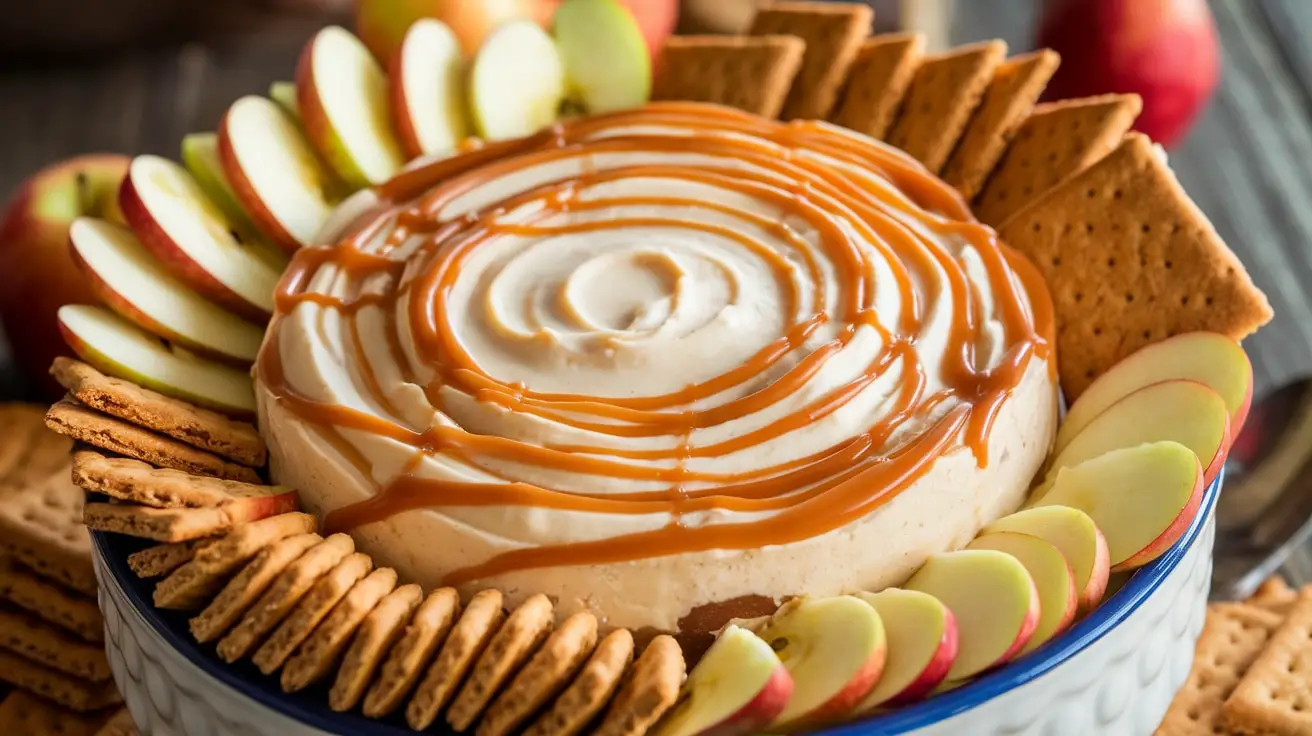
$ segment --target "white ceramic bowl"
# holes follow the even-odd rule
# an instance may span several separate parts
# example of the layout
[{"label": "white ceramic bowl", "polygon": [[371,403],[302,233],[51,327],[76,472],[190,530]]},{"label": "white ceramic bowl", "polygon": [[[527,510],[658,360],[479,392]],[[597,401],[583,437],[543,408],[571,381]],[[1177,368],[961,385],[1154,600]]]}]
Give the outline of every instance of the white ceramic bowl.
[{"label": "white ceramic bowl", "polygon": [[[896,712],[818,732],[823,735],[912,734],[926,736],[1010,734],[1151,736],[1190,669],[1195,643],[1202,627],[1210,583],[1215,508],[1222,481],[1219,477],[1206,491],[1199,514],[1182,539],[1158,560],[1143,568],[1087,618],[1031,654],[965,686]],[[110,662],[116,680],[143,736],[318,736],[325,733],[358,736],[400,736],[413,733],[399,721],[379,722],[328,710],[325,685],[291,696],[280,693],[276,677],[264,677],[248,664],[229,666],[217,659],[212,648],[197,645],[186,630],[186,617],[150,607],[150,586],[134,578],[124,562],[131,543],[117,536],[94,534],[94,545]]]}]

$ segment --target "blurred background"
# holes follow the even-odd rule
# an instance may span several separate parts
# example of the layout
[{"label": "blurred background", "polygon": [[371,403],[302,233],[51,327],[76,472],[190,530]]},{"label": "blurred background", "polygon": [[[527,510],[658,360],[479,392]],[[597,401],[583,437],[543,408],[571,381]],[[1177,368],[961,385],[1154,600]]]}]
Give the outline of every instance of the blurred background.
[{"label": "blurred background", "polygon": [[[1166,116],[1168,130],[1148,131],[1168,145],[1179,178],[1270,297],[1277,319],[1246,345],[1255,364],[1258,394],[1308,371],[1312,357],[1312,166],[1312,0],[872,0],[879,30],[913,28],[929,34],[931,48],[996,37],[1007,41],[1013,54],[1060,38],[1064,73],[1087,75],[1098,92],[1140,91],[1145,97],[1145,119]],[[273,81],[290,78],[304,42],[320,27],[331,22],[353,27],[357,10],[351,0],[0,0],[0,199],[10,199],[35,170],[77,154],[93,152],[156,153],[177,159],[180,139],[190,131],[212,130],[228,105],[244,93],[264,94]],[[758,0],[625,0],[648,32],[736,32],[748,25]],[[553,0],[360,0],[364,3],[436,15],[473,34],[492,16],[535,15]],[[1052,5],[1065,2],[1087,5],[1099,22],[1073,29],[1043,27]],[[0,347],[0,399],[31,395],[4,348]],[[1206,63],[1214,38],[1219,40],[1219,83]],[[1077,70],[1071,61],[1081,45],[1094,61]],[[22,275],[0,271],[0,296]],[[1187,63],[1163,64],[1161,59],[1185,59]]]}]

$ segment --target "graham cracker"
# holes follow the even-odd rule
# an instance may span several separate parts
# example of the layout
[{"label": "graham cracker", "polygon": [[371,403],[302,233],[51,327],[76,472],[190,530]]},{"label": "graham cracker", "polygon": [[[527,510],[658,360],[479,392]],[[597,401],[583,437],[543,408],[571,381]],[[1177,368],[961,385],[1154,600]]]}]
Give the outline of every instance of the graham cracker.
[{"label": "graham cracker", "polygon": [[297,692],[322,679],[331,672],[364,619],[397,585],[397,573],[392,568],[381,568],[374,571],[354,585],[306,640],[300,645],[295,654],[286,664],[281,674],[281,684],[285,692]]},{"label": "graham cracker", "polygon": [[24,488],[42,480],[65,464],[71,441],[44,428],[44,411],[36,405],[16,403],[0,403],[0,488]]},{"label": "graham cracker", "polygon": [[1017,130],[1033,110],[1047,84],[1060,65],[1060,56],[1054,51],[1045,49],[1006,60],[996,71],[979,106],[942,172],[943,180],[954,187],[968,200],[973,199],[1003,155]]},{"label": "graham cracker", "polygon": [[68,468],[67,445],[63,445],[62,467],[47,471],[44,479],[32,485],[0,486],[0,552],[6,553],[43,577],[57,581],[87,595],[95,596],[97,587],[91,556],[90,538],[82,522],[85,493],[70,482]]},{"label": "graham cracker", "polygon": [[109,680],[111,674],[104,647],[74,636],[31,614],[16,610],[0,608],[0,646],[37,663],[70,675],[94,682]]},{"label": "graham cracker", "polygon": [[46,424],[53,431],[111,452],[144,461],[156,466],[170,468],[198,475],[206,475],[257,484],[261,482],[259,475],[249,467],[228,461],[216,455],[94,410],[65,398],[53,405],[46,414]]},{"label": "graham cracker", "polygon": [[96,732],[94,736],[140,736],[129,711],[125,708],[121,708],[107,720],[102,728]]},{"label": "graham cracker", "polygon": [[229,580],[204,610],[189,622],[190,629],[196,640],[203,643],[215,640],[230,629],[284,569],[312,547],[323,541],[321,536],[312,532],[283,538],[261,549],[251,561]]},{"label": "graham cracker", "polygon": [[0,681],[31,692],[56,703],[80,712],[94,711],[121,703],[121,699],[112,679],[94,683],[71,676],[34,662],[0,647]]},{"label": "graham cracker", "polygon": [[84,504],[83,518],[87,527],[94,530],[117,533],[160,542],[183,542],[226,533],[242,525],[256,520],[289,512],[295,509],[295,504],[284,501],[263,508],[258,504],[235,504],[206,508],[159,508],[129,504],[94,502]]},{"label": "graham cracker", "polygon": [[201,606],[224,585],[227,578],[262,549],[283,538],[313,532],[316,527],[316,520],[308,514],[294,512],[267,518],[245,525],[222,537],[197,543],[193,557],[190,561],[175,570],[156,586],[153,597],[156,607],[169,609],[188,610]]},{"label": "graham cracker", "polygon": [[288,616],[319,579],[328,574],[342,561],[354,552],[354,541],[346,534],[333,534],[308,550],[285,569],[274,581],[256,603],[243,616],[240,622],[218,644],[217,651],[221,658],[230,663],[246,656],[262,639]]},{"label": "graham cracker", "polygon": [[483,590],[473,596],[459,619],[451,629],[447,638],[424,678],[418,685],[406,710],[406,722],[415,730],[424,730],[434,721],[478,658],[486,648],[506,617],[501,592],[494,590]]},{"label": "graham cracker", "polygon": [[483,715],[476,732],[477,736],[507,736],[515,731],[529,718],[566,686],[594,649],[597,639],[597,621],[594,615],[585,610],[570,616],[552,633],[524,667],[498,696]]},{"label": "graham cracker", "polygon": [[184,565],[192,559],[199,540],[186,542],[165,543],[152,546],[129,554],[127,560],[129,567],[138,577],[145,578],[163,577]]},{"label": "graham cracker", "polygon": [[508,616],[483,651],[447,711],[446,720],[456,731],[463,732],[469,728],[499,690],[534,653],[550,633],[554,620],[554,606],[546,595],[538,594],[527,599]]},{"label": "graham cracker", "polygon": [[889,144],[902,149],[934,173],[939,173],[969,122],[997,68],[1006,57],[1007,45],[999,39],[956,48],[944,54],[926,57],[917,70],[905,96],[901,111],[887,137]]},{"label": "graham cracker", "polygon": [[1125,94],[1074,99],[1037,105],[1016,131],[1002,158],[994,169],[974,202],[973,211],[981,222],[998,227],[1012,215],[1056,185],[1092,165],[1117,147],[1141,111],[1143,102],[1136,94]]},{"label": "graham cracker", "polygon": [[1295,735],[1312,734],[1312,616],[1312,595],[1304,595],[1279,627],[1253,662],[1223,706],[1222,713],[1224,724],[1244,734],[1288,734]]},{"label": "graham cracker", "polygon": [[642,736],[676,701],[686,675],[686,668],[681,648],[673,638],[667,635],[659,635],[651,641],[637,660],[611,704],[603,721],[595,732],[595,736]]},{"label": "graham cracker", "polygon": [[453,588],[441,588],[431,592],[415,611],[399,641],[392,647],[381,669],[379,677],[367,691],[362,712],[370,718],[380,718],[392,713],[412,690],[448,637],[461,610],[459,596]]},{"label": "graham cracker", "polygon": [[653,80],[652,99],[690,101],[720,104],[771,118],[777,118],[801,65],[806,43],[794,36],[675,36],[668,40],[662,53],[660,69]]},{"label": "graham cracker", "polygon": [[1222,705],[1265,646],[1270,636],[1281,622],[1281,617],[1252,605],[1239,603],[1220,603],[1209,605],[1203,631],[1196,646],[1194,663],[1187,680],[1172,702],[1155,736],[1191,736],[1198,734],[1220,732]]},{"label": "graham cracker", "polygon": [[917,33],[899,33],[874,36],[865,41],[860,48],[849,72],[848,79],[840,100],[830,118],[833,123],[881,140],[885,137],[901,107],[906,92],[921,62],[926,42],[925,35]]},{"label": "graham cracker", "polygon": [[253,661],[265,675],[269,675],[279,670],[301,643],[305,642],[319,625],[356,584],[372,572],[373,560],[369,555],[356,552],[347,556],[326,574],[319,578],[292,610],[255,653]]},{"label": "graham cracker", "polygon": [[78,450],[73,454],[72,475],[74,483],[86,490],[104,494],[118,500],[162,508],[209,507],[224,506],[234,502],[269,501],[281,496],[294,497],[296,492],[288,487],[246,483],[207,476],[195,475],[168,468],[157,468],[136,459],[106,456],[93,450]]},{"label": "graham cracker", "polygon": [[95,599],[77,594],[64,587],[44,579],[7,557],[0,556],[0,597],[17,606],[90,642],[103,642],[103,620]]},{"label": "graham cracker", "polygon": [[605,707],[618,688],[623,677],[633,659],[634,641],[631,633],[625,629],[616,629],[603,638],[578,674],[552,704],[549,710],[541,714],[525,732],[523,736],[573,736],[582,732]]},{"label": "graham cracker", "polygon": [[397,587],[383,598],[361,623],[344,656],[329,694],[329,706],[338,713],[353,709],[359,704],[388,651],[401,639],[407,623],[424,596],[419,585],[408,584]]},{"label": "graham cracker", "polygon": [[268,458],[265,444],[254,426],[164,395],[121,379],[107,376],[88,364],[66,357],[56,357],[50,371],[56,379],[79,403],[139,426],[150,429],[200,449],[205,450],[253,468],[262,467]]},{"label": "graham cracker", "polygon": [[101,724],[105,719],[101,716],[70,712],[23,690],[17,690],[8,694],[0,704],[0,734],[15,736],[96,736],[99,732]]},{"label": "graham cracker", "polygon": [[865,4],[801,2],[772,2],[758,8],[749,32],[753,36],[794,36],[803,40],[805,48],[800,65],[784,103],[780,116],[783,120],[802,119],[824,120],[832,109],[862,42],[869,35],[873,20],[873,11]]},{"label": "graham cracker", "polygon": [[1180,333],[1199,330],[1214,331],[1239,341],[1271,318],[1271,308],[1240,263],[1189,197],[1145,135],[1132,134],[1110,155],[1054,188],[1007,221],[998,231],[1003,240],[1029,258],[1043,275],[1054,300],[1061,385],[1072,402],[1097,376],[1141,347]]}]

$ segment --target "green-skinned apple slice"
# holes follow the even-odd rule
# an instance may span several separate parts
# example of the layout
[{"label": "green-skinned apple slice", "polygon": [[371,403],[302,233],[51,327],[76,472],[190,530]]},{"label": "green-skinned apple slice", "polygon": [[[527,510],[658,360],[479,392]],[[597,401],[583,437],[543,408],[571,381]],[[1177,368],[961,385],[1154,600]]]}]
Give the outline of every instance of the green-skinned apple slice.
[{"label": "green-skinned apple slice", "polygon": [[469,79],[470,105],[474,123],[480,135],[487,140],[499,140],[527,136],[555,122],[565,90],[563,67],[554,42],[537,24],[530,21],[514,21],[501,26],[487,38],[474,59]]},{"label": "green-skinned apple slice", "polygon": [[725,628],[688,676],[677,702],[652,731],[654,736],[734,736],[758,733],[782,711],[792,694],[794,684],[791,676],[771,647],[752,632],[730,624]]},{"label": "green-skinned apple slice", "polygon": [[274,310],[273,296],[285,262],[275,249],[261,241],[247,242],[242,238],[241,229],[211,201],[193,177],[182,166],[158,156],[138,156],[133,160],[120,191],[120,204],[129,225],[139,240],[170,273],[202,296],[244,317],[261,322]]},{"label": "green-skinned apple slice", "polygon": [[334,182],[293,120],[274,102],[258,96],[246,96],[234,103],[225,114],[218,131],[220,156],[225,173],[241,205],[264,235],[289,254],[309,243],[332,211]]},{"label": "green-skinned apple slice", "polygon": [[565,0],[553,16],[553,31],[563,64],[570,98],[592,114],[638,107],[646,103],[650,96],[652,71],[650,56],[640,27],[630,11],[615,0]]},{"label": "green-skinned apple slice", "polygon": [[305,47],[298,65],[296,79],[297,109],[306,134],[321,156],[349,187],[359,189],[386,181],[400,169],[404,160],[393,130],[391,111],[388,102],[388,80],[383,70],[364,45],[351,33],[339,27],[331,26],[320,30]]},{"label": "green-skinned apple slice", "polygon": [[182,162],[212,202],[219,207],[237,229],[243,242],[251,242],[262,238],[239,202],[223,170],[218,148],[218,135],[212,132],[192,133],[183,138],[181,149]]},{"label": "green-skinned apple slice", "polygon": [[300,117],[297,99],[297,89],[294,82],[286,81],[279,81],[271,84],[269,90],[269,97],[283,108],[290,115],[298,121]]},{"label": "green-skinned apple slice", "polygon": [[264,335],[262,328],[233,314],[202,298],[164,270],[128,229],[103,220],[80,217],[70,228],[70,239],[74,257],[101,300],[114,311],[160,338],[214,358],[239,365],[254,363]]},{"label": "green-skinned apple slice", "polygon": [[178,346],[172,345],[144,331],[105,308],[85,305],[66,305],[59,310],[60,328],[66,342],[79,357],[102,372],[182,400],[236,416],[249,417],[256,411],[252,378],[246,372],[202,358]]},{"label": "green-skinned apple slice", "polygon": [[402,148],[409,158],[453,152],[469,133],[466,112],[462,52],[457,38],[448,26],[434,19],[420,19],[410,27],[390,69],[389,77],[393,114]]}]

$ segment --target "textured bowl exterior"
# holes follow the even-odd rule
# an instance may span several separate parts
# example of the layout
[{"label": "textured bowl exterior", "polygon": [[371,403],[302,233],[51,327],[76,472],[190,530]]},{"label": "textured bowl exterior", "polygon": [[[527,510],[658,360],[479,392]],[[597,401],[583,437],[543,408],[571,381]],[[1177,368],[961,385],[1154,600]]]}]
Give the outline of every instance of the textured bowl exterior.
[{"label": "textured bowl exterior", "polygon": [[[1081,736],[1086,735],[1151,736],[1188,673],[1205,614],[1211,574],[1215,504],[1221,483],[1219,479],[1207,491],[1199,516],[1181,541],[1131,579],[1090,616],[1030,655],[970,684],[884,716],[831,728],[824,735],[911,734],[918,736],[987,735]],[[278,693],[273,678],[258,678],[253,669],[227,668],[189,639],[179,617],[167,622],[145,603],[142,584],[132,579],[109,537],[96,533],[94,544],[109,658],[115,679],[143,736],[317,736],[321,734],[351,734],[355,736],[398,736],[412,732],[396,724],[370,722],[354,714],[331,714],[320,691],[289,698]]]}]

